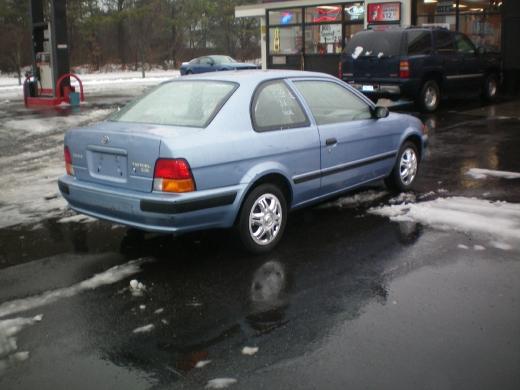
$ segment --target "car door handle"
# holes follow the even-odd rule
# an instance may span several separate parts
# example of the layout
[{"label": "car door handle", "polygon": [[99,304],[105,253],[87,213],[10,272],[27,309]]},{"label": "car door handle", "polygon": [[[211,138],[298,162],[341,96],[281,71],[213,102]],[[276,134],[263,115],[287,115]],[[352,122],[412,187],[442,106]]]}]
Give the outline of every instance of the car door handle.
[{"label": "car door handle", "polygon": [[327,138],[325,142],[327,146],[329,146],[337,144],[337,139],[335,138]]}]

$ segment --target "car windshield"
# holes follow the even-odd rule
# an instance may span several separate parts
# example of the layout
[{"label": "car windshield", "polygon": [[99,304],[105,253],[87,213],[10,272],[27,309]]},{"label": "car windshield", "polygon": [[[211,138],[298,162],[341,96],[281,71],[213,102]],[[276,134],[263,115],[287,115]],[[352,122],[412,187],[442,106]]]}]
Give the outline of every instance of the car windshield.
[{"label": "car windshield", "polygon": [[355,59],[365,57],[390,57],[399,55],[401,51],[402,33],[401,31],[365,31],[357,34],[349,41],[345,49],[346,54]]},{"label": "car windshield", "polygon": [[188,81],[175,81],[163,84],[142,97],[131,103],[113,115],[109,120],[121,122],[197,127],[206,127],[222,107],[238,86],[236,83],[220,81],[192,80]]},{"label": "car windshield", "polygon": [[222,55],[214,55],[209,57],[212,59],[213,59],[214,62],[218,64],[227,63],[233,63],[237,62],[236,60],[228,56]]}]

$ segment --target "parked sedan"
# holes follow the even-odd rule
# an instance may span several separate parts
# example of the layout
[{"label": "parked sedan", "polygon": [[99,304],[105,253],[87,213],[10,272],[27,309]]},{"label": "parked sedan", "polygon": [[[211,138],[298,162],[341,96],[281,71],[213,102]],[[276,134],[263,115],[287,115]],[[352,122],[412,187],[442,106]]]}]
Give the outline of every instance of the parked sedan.
[{"label": "parked sedan", "polygon": [[365,184],[382,179],[394,190],[408,190],[414,183],[427,138],[422,123],[414,117],[390,112],[384,107],[377,107],[363,95],[339,79],[320,73],[291,71],[251,71],[200,75],[166,82],[116,113],[107,121],[84,128],[71,129],[65,134],[64,151],[67,174],[59,179],[60,191],[73,209],[80,213],[149,231],[181,233],[204,229],[237,227],[245,248],[256,253],[269,251],[279,242],[284,232],[290,210],[314,204]]},{"label": "parked sedan", "polygon": [[229,56],[221,55],[212,55],[210,56],[198,57],[186,63],[183,63],[180,69],[181,75],[185,75],[209,72],[222,71],[235,70],[258,69],[258,66],[254,64],[244,63],[239,62]]}]

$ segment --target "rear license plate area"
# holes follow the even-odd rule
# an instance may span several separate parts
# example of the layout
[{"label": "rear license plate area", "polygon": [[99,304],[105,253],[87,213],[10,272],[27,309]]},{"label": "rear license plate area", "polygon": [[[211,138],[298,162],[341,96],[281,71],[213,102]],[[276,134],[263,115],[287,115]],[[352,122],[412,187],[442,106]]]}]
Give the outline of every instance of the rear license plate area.
[{"label": "rear license plate area", "polygon": [[115,179],[116,180],[126,180],[127,176],[127,156],[117,154],[89,151],[89,168],[91,176],[95,177]]}]

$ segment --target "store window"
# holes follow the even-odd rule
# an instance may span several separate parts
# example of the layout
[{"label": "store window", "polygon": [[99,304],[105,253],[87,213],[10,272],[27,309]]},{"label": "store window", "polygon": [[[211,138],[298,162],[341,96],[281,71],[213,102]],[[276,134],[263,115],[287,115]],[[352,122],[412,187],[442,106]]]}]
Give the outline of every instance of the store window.
[{"label": "store window", "polygon": [[273,10],[269,11],[268,15],[270,28],[269,29],[269,53],[275,55],[279,54],[284,55],[299,54],[302,49],[302,30],[301,26],[303,13],[301,8],[291,8],[293,9]]},{"label": "store window", "polygon": [[456,29],[456,0],[417,0],[417,25],[425,27],[443,27],[447,29],[455,31]]},{"label": "store window", "polygon": [[352,37],[358,32],[364,29],[365,7],[364,2],[345,3],[344,10],[344,46],[346,46]]},{"label": "store window", "polygon": [[461,0],[459,11],[459,31],[467,35],[476,47],[482,47],[490,51],[499,51],[501,44],[501,22],[500,9],[502,2],[485,0],[477,0],[473,1],[465,0]]},{"label": "store window", "polygon": [[342,49],[342,17],[343,7],[340,5],[322,5],[324,6],[309,7],[305,8],[305,50],[306,54],[340,54]]}]

